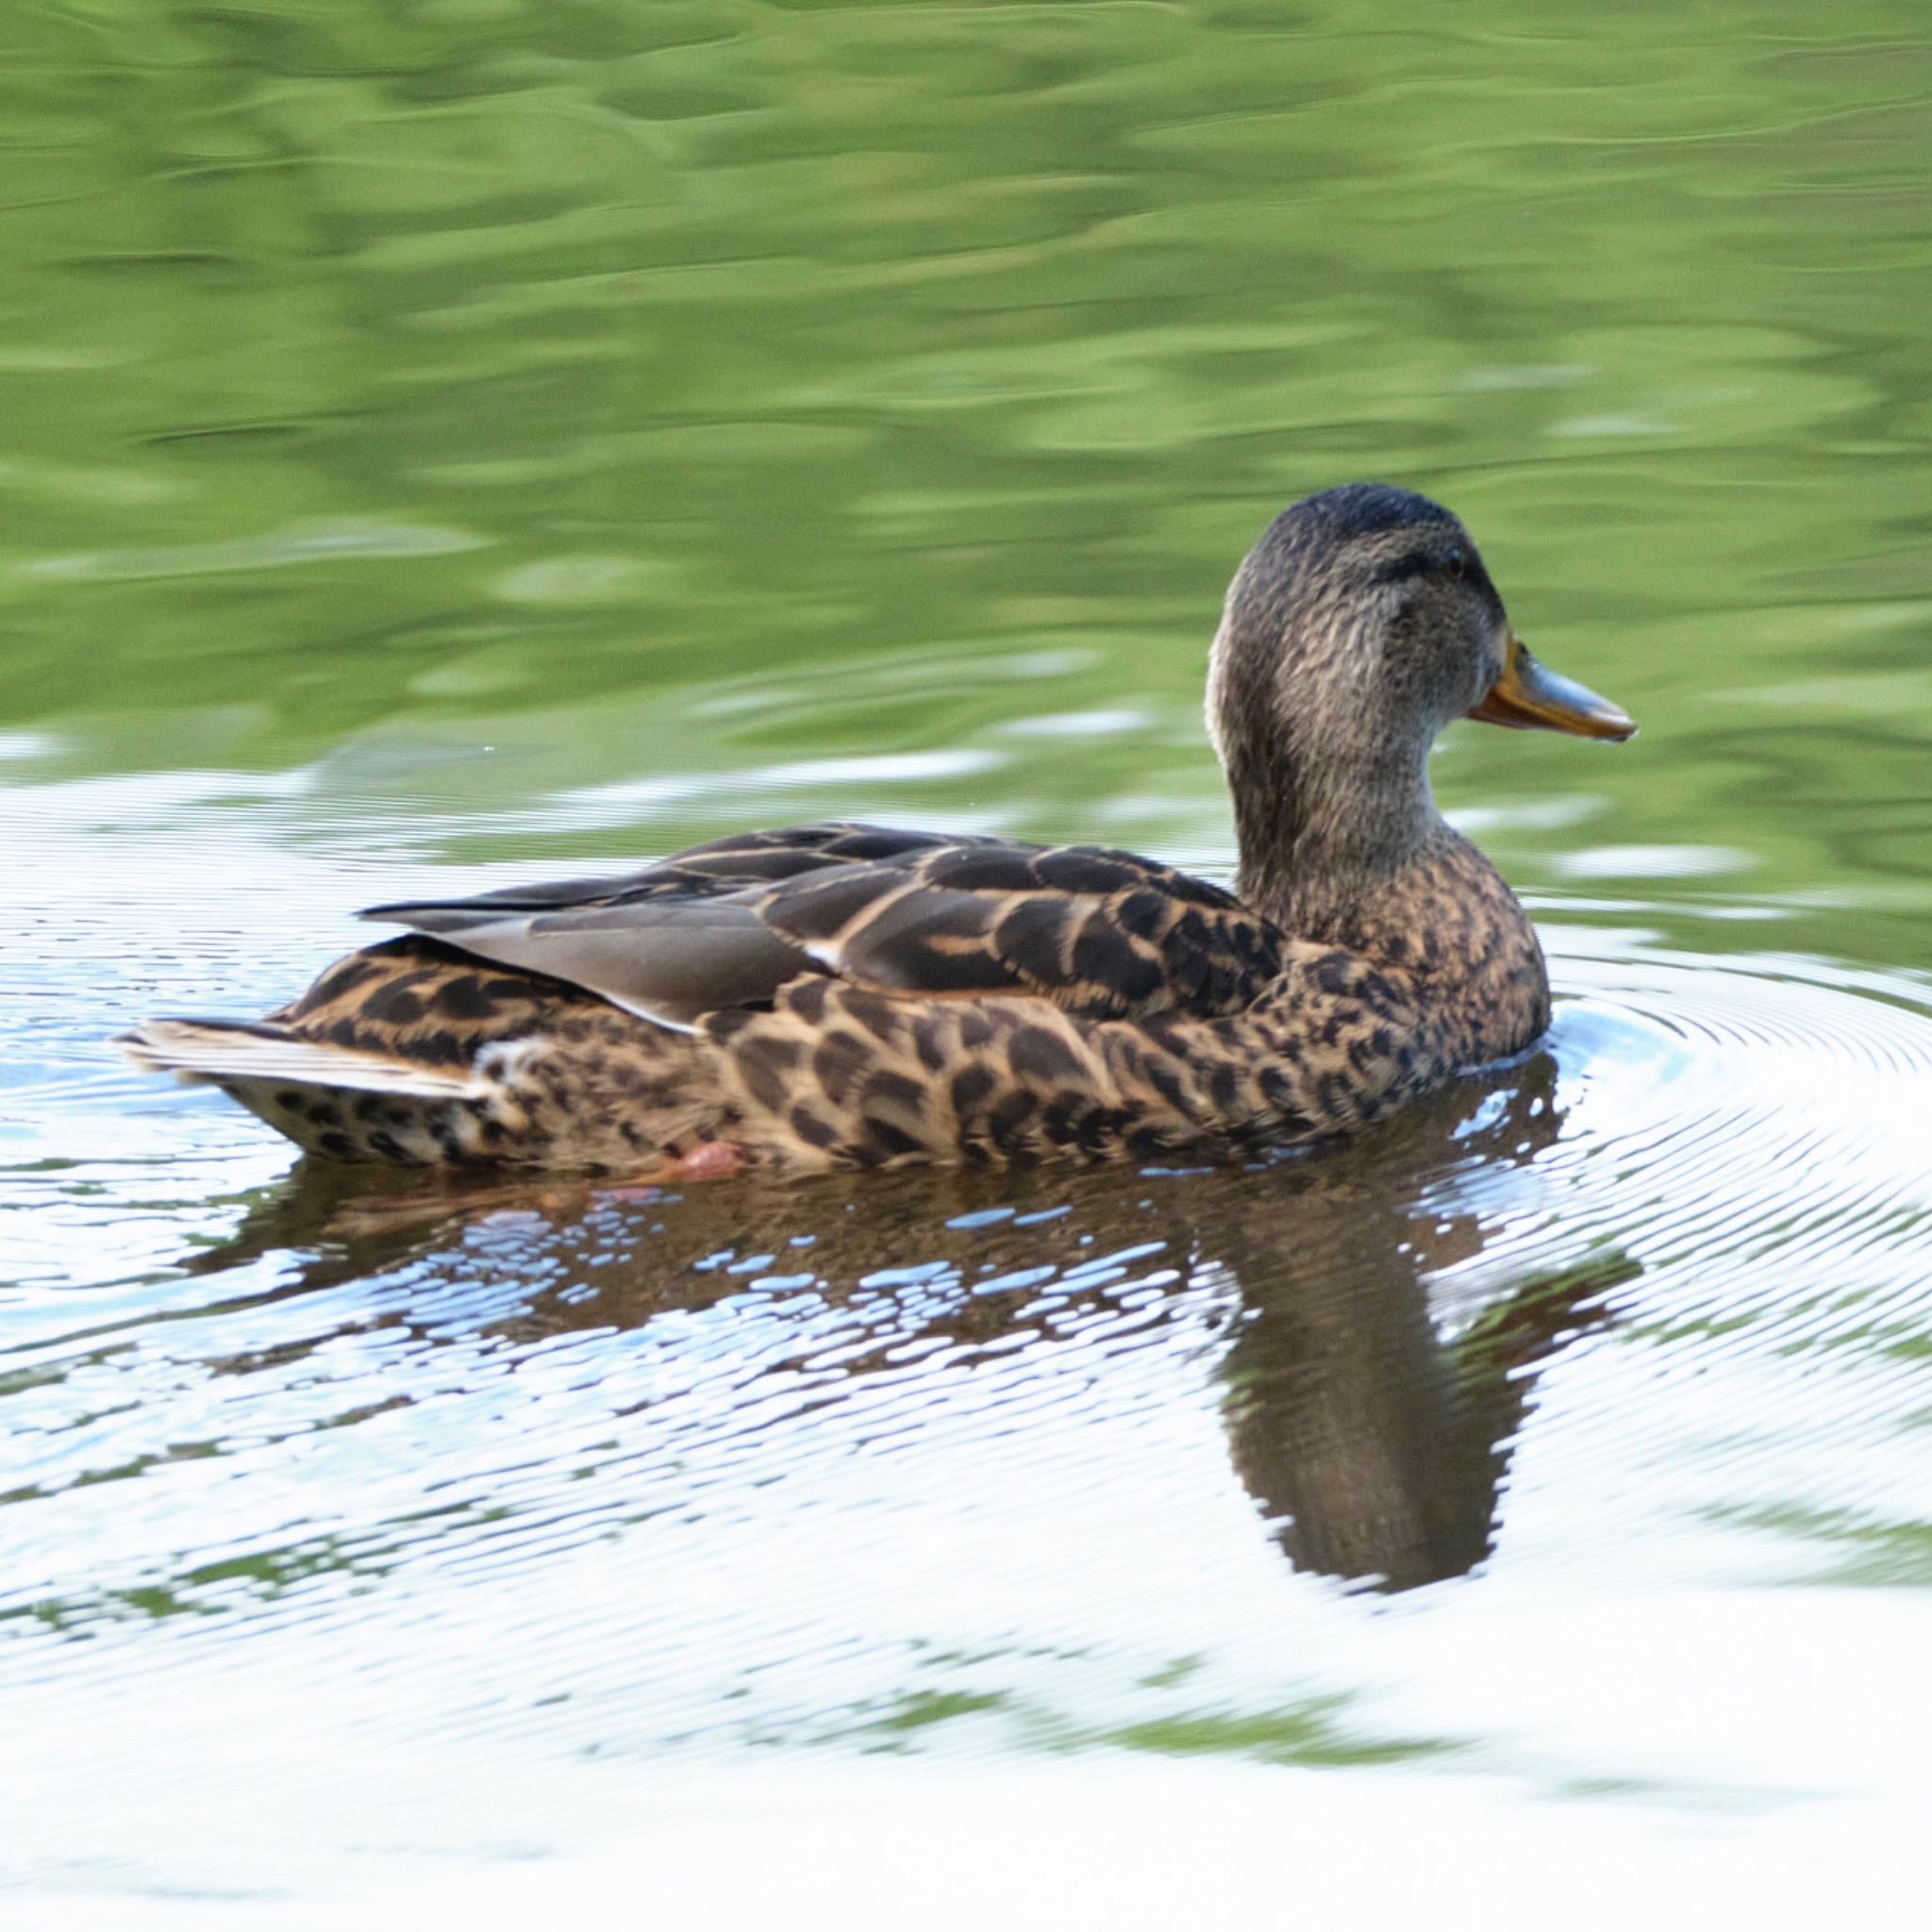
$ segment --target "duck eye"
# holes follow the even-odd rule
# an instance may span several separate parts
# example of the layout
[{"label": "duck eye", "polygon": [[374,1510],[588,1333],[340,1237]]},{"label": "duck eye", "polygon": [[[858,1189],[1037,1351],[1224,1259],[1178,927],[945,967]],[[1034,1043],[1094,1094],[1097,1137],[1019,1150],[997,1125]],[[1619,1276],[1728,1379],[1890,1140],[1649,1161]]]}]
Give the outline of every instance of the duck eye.
[{"label": "duck eye", "polygon": [[1442,568],[1444,575],[1454,581],[1460,581],[1466,575],[1466,557],[1464,551],[1457,545],[1447,550],[1442,559]]}]

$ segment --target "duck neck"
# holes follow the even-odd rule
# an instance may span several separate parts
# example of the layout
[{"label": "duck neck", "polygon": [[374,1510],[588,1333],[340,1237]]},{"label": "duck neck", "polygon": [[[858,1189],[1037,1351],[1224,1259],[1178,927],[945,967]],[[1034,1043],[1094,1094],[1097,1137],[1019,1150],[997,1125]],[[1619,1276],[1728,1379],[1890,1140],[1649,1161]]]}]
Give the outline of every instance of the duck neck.
[{"label": "duck neck", "polygon": [[1425,747],[1389,742],[1365,758],[1359,738],[1353,741],[1346,758],[1324,757],[1321,743],[1296,743],[1313,734],[1282,733],[1277,726],[1273,734],[1231,734],[1224,743],[1241,857],[1235,889],[1244,902],[1291,933],[1319,941],[1361,933],[1364,910],[1441,841],[1461,842],[1440,816],[1428,784]]},{"label": "duck neck", "polygon": [[1432,735],[1378,699],[1378,691],[1339,674],[1336,665],[1365,655],[1333,627],[1305,627],[1284,638],[1286,626],[1271,621],[1256,625],[1244,575],[1237,578],[1210,656],[1207,719],[1232,796],[1240,857],[1236,889],[1242,901],[1291,933],[1323,941],[1360,927],[1357,915],[1440,840],[1456,838],[1436,810],[1425,767]]}]

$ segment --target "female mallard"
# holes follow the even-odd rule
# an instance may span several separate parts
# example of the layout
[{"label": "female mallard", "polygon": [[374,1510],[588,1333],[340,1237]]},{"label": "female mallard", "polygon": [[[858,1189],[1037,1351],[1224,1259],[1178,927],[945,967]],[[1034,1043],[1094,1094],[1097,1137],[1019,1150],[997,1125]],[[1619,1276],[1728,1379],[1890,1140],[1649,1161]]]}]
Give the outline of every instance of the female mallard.
[{"label": "female mallard", "polygon": [[1523,1050],[1548,1024],[1547,973],[1529,920],[1496,871],[1436,812],[1424,763],[1438,733],[1457,716],[1622,741],[1636,728],[1617,707],[1541,667],[1515,637],[1473,541],[1454,515],[1411,491],[1361,483],[1314,495],[1278,515],[1236,575],[1210,657],[1207,717],[1233,797],[1241,863],[1232,893],[1126,852],[827,824],[719,840],[636,874],[380,907],[364,915],[413,929],[334,964],[303,997],[259,1022],[147,1020],[122,1041],[140,1063],[215,1084],[306,1148],[336,1157],[428,1164],[616,1168],[691,1176],[740,1167],[1161,1157],[1186,1145],[1291,1145],[1353,1131],[1472,1066]]}]

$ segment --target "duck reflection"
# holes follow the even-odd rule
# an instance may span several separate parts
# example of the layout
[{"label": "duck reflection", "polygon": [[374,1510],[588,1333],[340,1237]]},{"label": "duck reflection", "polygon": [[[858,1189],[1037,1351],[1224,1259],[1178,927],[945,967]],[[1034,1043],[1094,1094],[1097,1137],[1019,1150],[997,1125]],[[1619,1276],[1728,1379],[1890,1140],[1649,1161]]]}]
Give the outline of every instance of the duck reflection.
[{"label": "duck reflection", "polygon": [[[323,1165],[304,1170],[198,1269],[225,1270],[253,1257],[279,1255],[277,1298],[362,1275],[419,1273],[439,1283],[498,1273],[509,1291],[485,1325],[513,1346],[576,1329],[643,1329],[663,1314],[805,1289],[814,1305],[892,1297],[894,1314],[874,1352],[847,1355],[841,1373],[858,1378],[903,1364],[908,1337],[979,1347],[1034,1337],[1074,1349],[1083,1311],[1107,1312],[1109,1293],[1157,1273],[1199,1315],[1201,1288],[1218,1288],[1225,1423],[1233,1467],[1292,1565],[1394,1591],[1470,1572],[1491,1549],[1509,1454],[1533,1400],[1538,1368],[1568,1339],[1605,1321],[1607,1292],[1637,1271],[1620,1257],[1577,1257],[1491,1288],[1452,1339],[1431,1312],[1429,1282],[1472,1274],[1498,1230],[1548,1216],[1529,1170],[1559,1136],[1552,1062],[1543,1057],[1468,1081],[1364,1140],[1325,1155],[1241,1170],[851,1176],[786,1185],[739,1181],[673,1194],[592,1182],[453,1188]],[[801,1335],[802,1357],[824,1345],[816,1327]]]},{"label": "duck reflection", "polygon": [[[1214,1226],[1213,1244],[1240,1281],[1245,1317],[1224,1360],[1227,1430],[1234,1465],[1294,1566],[1399,1591],[1467,1573],[1491,1553],[1508,1458],[1534,1400],[1538,1368],[1566,1341],[1607,1322],[1608,1292],[1640,1272],[1622,1255],[1579,1257],[1497,1286],[1454,1340],[1432,1319],[1428,1280],[1478,1262],[1488,1234],[1510,1216],[1509,1169],[1526,1169],[1558,1136],[1550,1064],[1540,1058],[1477,1095],[1466,1089],[1377,1146],[1353,1146],[1296,1175],[1265,1208],[1247,1203]],[[1516,1212],[1531,1212],[1527,1191],[1518,1191]]]}]

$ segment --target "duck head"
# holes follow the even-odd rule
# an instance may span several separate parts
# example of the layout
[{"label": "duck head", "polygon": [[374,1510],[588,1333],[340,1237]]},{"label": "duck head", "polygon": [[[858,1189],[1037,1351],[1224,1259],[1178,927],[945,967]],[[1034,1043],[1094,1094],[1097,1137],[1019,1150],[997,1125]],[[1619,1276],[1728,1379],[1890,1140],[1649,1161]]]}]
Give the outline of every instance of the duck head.
[{"label": "duck head", "polygon": [[1381,484],[1353,484],[1310,496],[1276,516],[1235,575],[1210,658],[1207,720],[1233,794],[1241,857],[1240,890],[1248,901],[1306,931],[1365,894],[1446,829],[1435,809],[1426,776],[1426,755],[1441,729],[1459,717],[1607,740],[1628,739],[1637,726],[1617,706],[1540,664],[1517,638],[1472,537],[1453,513],[1421,494]]}]

